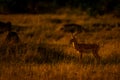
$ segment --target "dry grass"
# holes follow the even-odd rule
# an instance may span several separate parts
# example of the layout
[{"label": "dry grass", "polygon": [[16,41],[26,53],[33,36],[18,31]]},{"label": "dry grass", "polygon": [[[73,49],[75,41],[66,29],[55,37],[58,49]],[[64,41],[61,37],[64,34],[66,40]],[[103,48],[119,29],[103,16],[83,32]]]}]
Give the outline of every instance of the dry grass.
[{"label": "dry grass", "polygon": [[25,80],[89,80],[87,79],[92,80],[108,80],[106,79],[113,80],[119,80],[120,77],[118,76],[120,75],[119,71],[119,67],[120,65],[104,65],[106,66],[102,65],[83,65],[71,63],[67,64],[68,63],[60,63],[58,64],[52,64],[54,65],[46,64],[39,65],[35,64],[30,64],[24,65],[26,64],[20,65],[4,65],[2,68],[1,73],[2,71],[1,76],[1,80],[22,80],[20,79]]},{"label": "dry grass", "polygon": [[77,38],[79,42],[91,43],[95,43],[100,45],[101,47],[99,53],[101,57],[101,63],[97,64],[93,56],[94,55],[84,55],[82,62],[80,62],[79,57],[79,53],[76,52],[69,43],[70,38],[71,40],[71,34],[60,31],[60,29],[64,24],[69,23],[75,23],[80,24],[90,29],[92,29],[92,24],[95,23],[100,23],[115,24],[119,23],[120,19],[115,18],[110,15],[99,16],[95,18],[90,17],[85,15],[81,15],[71,14],[73,15],[65,14],[45,14],[41,15],[19,14],[15,14],[13,15],[0,15],[0,21],[2,21],[6,22],[11,21],[13,25],[13,31],[17,31],[18,34],[22,42],[22,43],[17,46],[18,50],[16,54],[13,56],[7,52],[9,47],[9,46],[3,44],[5,40],[7,33],[1,34],[0,35],[0,67],[0,80],[53,80],[119,80],[120,78],[120,68],[119,70],[120,64],[120,26],[117,26],[108,31],[104,29],[94,32],[84,32],[77,35]]}]

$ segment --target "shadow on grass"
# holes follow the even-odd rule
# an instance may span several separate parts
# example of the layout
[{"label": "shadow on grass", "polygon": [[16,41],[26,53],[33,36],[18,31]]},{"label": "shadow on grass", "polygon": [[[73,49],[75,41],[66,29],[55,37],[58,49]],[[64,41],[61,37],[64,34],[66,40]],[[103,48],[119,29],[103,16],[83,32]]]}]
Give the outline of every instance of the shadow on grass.
[{"label": "shadow on grass", "polygon": [[28,29],[32,29],[31,28],[30,26],[22,26],[16,25],[12,25],[12,30],[17,32],[24,31]]},{"label": "shadow on grass", "polygon": [[[64,49],[68,46],[64,45],[48,44],[37,44],[33,45],[29,45],[29,48],[28,50],[27,48],[27,52],[26,50],[27,46],[26,48],[25,45],[20,45],[18,53],[14,54],[15,53],[8,54],[10,53],[6,52],[7,50],[7,46],[4,46],[0,47],[0,62],[4,62],[7,61],[7,62],[11,61],[19,63],[19,62],[30,63],[45,64],[54,64],[62,62],[65,63],[73,63],[83,65],[87,65],[91,64],[92,65],[96,64],[96,58],[95,60],[94,56],[88,55],[84,55],[82,59],[79,59],[79,56],[69,55],[65,53],[63,49]],[[106,57],[107,58],[102,58],[101,56],[101,60],[99,64],[101,65],[105,65],[110,64],[108,65],[116,64],[120,64],[120,54],[116,53],[115,55],[115,53],[111,55]],[[29,44],[25,44],[27,45]],[[23,50],[24,48],[25,50]]]},{"label": "shadow on grass", "polygon": [[68,62],[75,61],[76,63],[77,59],[76,57],[65,54],[62,48],[65,46],[53,45],[43,45],[45,44],[38,46],[37,52],[37,56],[35,57],[33,61],[38,63],[42,63],[42,64],[46,63],[50,64],[48,63],[55,63],[64,62]]},{"label": "shadow on grass", "polygon": [[99,61],[98,63],[94,56],[88,55],[89,54],[84,55],[82,59],[80,59],[78,55],[77,57],[73,55],[68,55],[65,53],[64,52],[63,48],[64,50],[67,46],[62,45],[50,44],[51,45],[47,44],[48,45],[44,44],[42,44],[38,46],[37,52],[37,56],[34,57],[33,61],[39,63],[44,63],[42,64],[47,63],[49,64],[53,63],[57,63],[61,62],[68,63],[72,63],[70,62],[77,64],[81,64],[85,65],[94,64],[92,65],[97,64],[103,65],[112,64],[119,64],[120,62],[120,56],[119,54],[115,54],[111,55],[104,59],[101,57],[100,63]]}]

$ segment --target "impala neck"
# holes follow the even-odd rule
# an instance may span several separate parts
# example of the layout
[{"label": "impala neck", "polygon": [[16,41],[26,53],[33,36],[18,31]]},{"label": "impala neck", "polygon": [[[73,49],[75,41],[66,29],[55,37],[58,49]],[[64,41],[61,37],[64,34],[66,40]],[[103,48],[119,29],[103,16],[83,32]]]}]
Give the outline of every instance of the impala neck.
[{"label": "impala neck", "polygon": [[73,41],[72,44],[74,48],[77,44],[78,44],[76,39],[74,38],[73,37]]},{"label": "impala neck", "polygon": [[75,43],[73,41],[72,43],[73,47],[75,47]]}]

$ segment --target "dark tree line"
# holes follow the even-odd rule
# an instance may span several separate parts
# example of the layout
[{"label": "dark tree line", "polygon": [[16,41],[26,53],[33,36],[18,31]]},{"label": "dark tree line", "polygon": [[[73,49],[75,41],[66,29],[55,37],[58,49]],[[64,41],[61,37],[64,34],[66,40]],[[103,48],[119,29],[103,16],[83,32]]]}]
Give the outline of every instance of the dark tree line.
[{"label": "dark tree line", "polygon": [[[46,13],[55,12],[55,10],[63,7],[77,8],[81,8],[82,10],[87,11],[90,15],[99,14],[101,15],[107,13],[111,13],[113,12],[117,14],[120,12],[120,0],[0,0],[0,12],[4,12],[3,13],[7,11],[8,13]],[[4,11],[5,9],[6,11]]]}]

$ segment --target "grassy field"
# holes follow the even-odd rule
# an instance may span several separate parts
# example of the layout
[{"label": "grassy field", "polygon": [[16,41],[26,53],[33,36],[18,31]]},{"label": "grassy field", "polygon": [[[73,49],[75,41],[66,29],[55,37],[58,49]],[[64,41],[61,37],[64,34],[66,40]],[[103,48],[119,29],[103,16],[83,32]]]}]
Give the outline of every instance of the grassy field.
[{"label": "grassy field", "polygon": [[[71,13],[72,14],[67,14],[63,13],[65,14],[44,14],[40,15],[38,14],[34,15],[28,14],[18,14],[4,15],[0,15],[0,21],[8,22],[8,21],[12,22],[13,31],[17,32],[20,38],[22,43],[20,43],[18,47],[18,51],[16,51],[15,56],[14,56],[8,52],[7,51],[8,47],[10,47],[5,44],[4,44],[7,33],[7,32],[0,34],[0,66],[0,80],[120,80],[120,19],[112,16],[113,15],[108,15],[93,17],[88,16],[85,14],[80,15]],[[76,36],[79,43],[95,43],[100,45],[99,56],[100,54],[101,59],[100,63],[96,63],[96,61],[93,55],[91,54],[85,54],[83,57],[82,61],[80,61],[79,56],[80,56],[72,46],[70,43],[71,35],[70,33],[64,32],[60,30],[63,26],[65,24],[69,24],[67,23],[72,23],[79,24],[90,30],[90,32],[84,32],[80,33]],[[100,24],[98,28],[94,28],[93,25],[96,24]],[[104,26],[103,24],[108,24]]]}]

